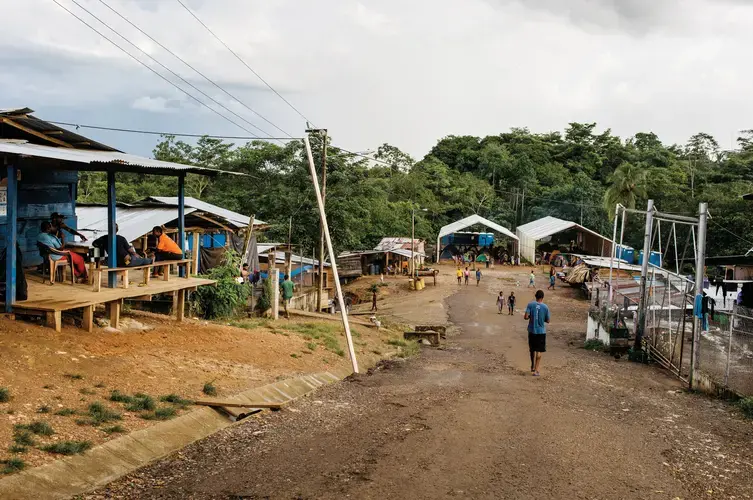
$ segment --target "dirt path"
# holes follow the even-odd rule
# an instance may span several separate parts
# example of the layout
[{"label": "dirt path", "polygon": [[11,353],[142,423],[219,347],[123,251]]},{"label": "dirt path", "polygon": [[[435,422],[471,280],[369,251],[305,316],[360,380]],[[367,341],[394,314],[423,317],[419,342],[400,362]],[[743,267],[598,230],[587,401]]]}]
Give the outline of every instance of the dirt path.
[{"label": "dirt path", "polygon": [[[739,417],[729,405],[683,392],[677,383],[659,370],[580,350],[585,307],[570,288],[547,295],[553,317],[541,378],[531,378],[522,310],[514,316],[498,315],[494,303],[496,292],[513,288],[517,275],[489,270],[480,287],[464,287],[447,299],[443,308],[460,331],[449,336],[446,350],[425,350],[418,359],[384,364],[381,369],[323,390],[281,411],[235,426],[85,498],[477,498],[649,499],[752,498],[753,492],[752,424]],[[517,288],[521,310],[532,293],[528,290]]]}]

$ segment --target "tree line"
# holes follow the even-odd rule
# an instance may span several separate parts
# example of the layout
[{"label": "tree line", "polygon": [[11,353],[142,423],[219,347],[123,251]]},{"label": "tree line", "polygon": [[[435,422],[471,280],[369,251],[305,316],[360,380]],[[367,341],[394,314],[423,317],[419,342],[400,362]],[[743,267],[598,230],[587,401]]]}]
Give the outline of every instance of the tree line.
[{"label": "tree line", "polygon": [[[710,134],[696,133],[684,144],[665,145],[655,133],[644,132],[622,140],[608,129],[598,133],[595,123],[571,123],[563,132],[535,133],[522,127],[487,137],[448,136],[441,139],[418,161],[396,147],[385,143],[374,152],[375,162],[329,145],[327,155],[327,213],[336,251],[371,248],[384,236],[410,235],[412,208],[427,209],[416,213],[416,236],[433,241],[440,227],[455,220],[476,213],[513,229],[517,226],[547,215],[572,220],[611,238],[614,207],[617,201],[631,208],[644,208],[650,197],[662,212],[695,215],[699,201],[707,201],[712,218],[708,235],[708,255],[741,254],[753,246],[753,205],[740,196],[753,191],[753,130],[742,131],[735,150],[725,152]],[[246,176],[218,176],[214,178],[188,175],[186,194],[244,214],[254,214],[272,226],[265,236],[268,241],[286,242],[291,218],[293,243],[303,245],[305,256],[318,246],[318,214],[303,144],[295,140],[282,145],[258,140],[239,145],[205,136],[193,144],[165,135],[152,151],[157,159],[239,172]],[[118,201],[133,202],[149,196],[175,196],[178,182],[172,178],[119,174],[117,179]],[[80,172],[78,202],[106,202],[106,181],[101,173]],[[624,243],[642,248],[643,217],[630,215]],[[317,169],[322,164],[322,138],[310,136]],[[684,233],[678,232],[678,243],[684,242]]]}]

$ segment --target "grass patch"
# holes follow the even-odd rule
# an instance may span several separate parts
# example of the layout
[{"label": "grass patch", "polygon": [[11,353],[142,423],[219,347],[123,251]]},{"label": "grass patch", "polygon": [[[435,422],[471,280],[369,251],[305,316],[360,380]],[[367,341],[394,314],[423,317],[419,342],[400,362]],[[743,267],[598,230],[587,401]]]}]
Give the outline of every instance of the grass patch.
[{"label": "grass patch", "polygon": [[54,454],[69,455],[80,454],[91,448],[92,444],[88,441],[63,441],[65,442],[53,443],[39,448],[43,451]]},{"label": "grass patch", "polygon": [[393,346],[400,347],[405,347],[409,344],[403,339],[399,338],[392,338],[388,340],[387,339],[386,343]]},{"label": "grass patch", "polygon": [[311,351],[312,351],[316,350],[317,346],[317,344],[312,342],[308,342],[306,345],[307,349],[308,349]]},{"label": "grass patch", "polygon": [[288,329],[296,333],[316,339],[318,339],[329,336],[333,336],[340,333],[341,326],[337,324],[323,323],[301,323],[299,324],[294,324],[287,326]]},{"label": "grass patch", "polygon": [[9,452],[14,453],[24,453],[28,451],[28,448],[25,446],[14,444],[9,447]]},{"label": "grass patch", "polygon": [[214,386],[213,382],[210,381],[205,383],[202,389],[202,391],[205,395],[212,396],[216,396],[217,394],[217,390],[216,386]]},{"label": "grass patch", "polygon": [[0,462],[3,466],[1,472],[4,474],[10,474],[21,471],[25,468],[25,463],[23,460],[16,458],[10,458],[12,459],[0,460]]},{"label": "grass patch", "polygon": [[405,346],[400,349],[396,355],[398,357],[402,358],[406,358],[411,357],[417,355],[420,351],[420,346],[418,342],[410,342]]},{"label": "grass patch", "polygon": [[69,408],[62,408],[54,413],[54,415],[61,416],[70,416],[76,414],[76,410]]},{"label": "grass patch", "polygon": [[173,393],[160,397],[160,401],[172,404],[177,406],[182,409],[187,407],[193,403],[191,400],[185,399],[176,394]]},{"label": "grass patch", "polygon": [[83,395],[92,395],[96,394],[96,392],[90,389],[86,388],[83,388],[79,390],[79,393]]},{"label": "grass patch", "polygon": [[177,412],[175,408],[171,407],[163,407],[157,409],[152,412],[145,413],[141,415],[141,418],[148,420],[168,420],[176,416]]},{"label": "grass patch", "polygon": [[237,321],[229,323],[229,325],[237,328],[248,329],[254,329],[269,326],[269,320],[265,318],[255,318],[241,321]]},{"label": "grass patch", "polygon": [[292,353],[291,352],[290,357],[294,358],[298,358],[299,357],[296,353]]},{"label": "grass patch", "polygon": [[119,420],[121,420],[123,415],[110,409],[100,402],[95,402],[89,405],[88,412],[89,420],[85,420],[77,421],[78,424],[83,425],[90,425],[97,426],[101,424]]},{"label": "grass patch", "polygon": [[126,433],[127,431],[125,428],[120,425],[116,425],[108,427],[107,427],[101,430],[107,434],[122,433]]},{"label": "grass patch", "polygon": [[112,390],[108,399],[113,402],[126,403],[131,403],[135,397],[122,393],[118,390]]},{"label": "grass patch", "polygon": [[72,380],[83,380],[84,378],[84,376],[80,374],[73,374],[67,373],[63,376]]},{"label": "grass patch", "polygon": [[8,388],[4,387],[0,387],[0,402],[6,402],[10,401],[11,395],[10,396],[10,391]]},{"label": "grass patch", "polygon": [[605,348],[603,341],[596,339],[590,339],[585,341],[584,345],[584,349],[592,351],[601,351]]},{"label": "grass patch", "polygon": [[133,397],[130,403],[125,404],[128,411],[142,411],[146,410],[149,411],[154,410],[156,406],[156,402],[151,396],[141,393],[136,393]]},{"label": "grass patch", "polygon": [[46,414],[51,412],[51,408],[47,405],[41,405],[36,411],[37,413],[42,414]]},{"label": "grass patch", "polygon": [[753,397],[747,397],[739,400],[738,405],[740,409],[747,418],[753,418]]},{"label": "grass patch", "polygon": [[15,444],[22,447],[33,446],[36,444],[33,434],[27,430],[17,430],[14,432],[13,439]]},{"label": "grass patch", "polygon": [[50,436],[54,434],[54,429],[46,422],[40,421],[36,421],[29,424],[17,424],[14,426],[14,430],[19,431],[28,431],[34,434],[45,436]]}]

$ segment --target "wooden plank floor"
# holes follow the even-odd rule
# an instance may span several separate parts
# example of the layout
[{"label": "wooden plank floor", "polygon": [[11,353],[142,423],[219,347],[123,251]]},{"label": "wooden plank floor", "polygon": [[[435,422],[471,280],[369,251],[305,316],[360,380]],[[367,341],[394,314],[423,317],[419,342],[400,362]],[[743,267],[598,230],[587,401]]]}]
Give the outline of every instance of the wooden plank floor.
[{"label": "wooden plank floor", "polygon": [[117,300],[172,292],[199,286],[212,285],[216,281],[198,278],[182,278],[175,276],[168,281],[154,280],[147,286],[139,286],[132,284],[128,289],[120,288],[103,288],[98,292],[92,291],[91,285],[74,285],[59,282],[53,285],[43,284],[32,277],[28,280],[29,296],[28,300],[16,302],[14,310],[62,311],[111,302]]}]

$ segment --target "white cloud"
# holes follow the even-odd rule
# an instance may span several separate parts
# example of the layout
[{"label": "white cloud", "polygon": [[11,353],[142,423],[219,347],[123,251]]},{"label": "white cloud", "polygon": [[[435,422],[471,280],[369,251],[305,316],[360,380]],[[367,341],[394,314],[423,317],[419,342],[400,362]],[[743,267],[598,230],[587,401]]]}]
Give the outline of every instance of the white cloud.
[{"label": "white cloud", "polygon": [[[681,142],[700,130],[715,134],[725,147],[733,131],[752,127],[753,106],[748,97],[753,71],[746,63],[753,38],[753,7],[740,0],[572,0],[411,0],[300,2],[291,1],[193,0],[189,6],[263,77],[317,125],[329,128],[336,144],[357,151],[389,142],[420,158],[443,134],[495,134],[517,125],[538,131],[561,130],[571,121],[594,121],[626,137],[640,131],[654,131],[666,142]],[[49,0],[0,0],[5,23],[0,35],[0,92],[6,105],[24,105],[55,114],[50,118],[107,125],[148,128],[236,135],[246,133],[192,101],[109,44]],[[160,1],[104,0],[270,121],[296,136],[303,133],[305,122],[206,32],[177,2]],[[128,38],[219,101],[273,135],[281,133],[200,77],[94,0],[77,0]],[[81,13],[94,26],[117,41],[108,29]],[[121,148],[129,149],[128,136],[115,136]],[[59,0],[79,13],[70,0]]]}]

